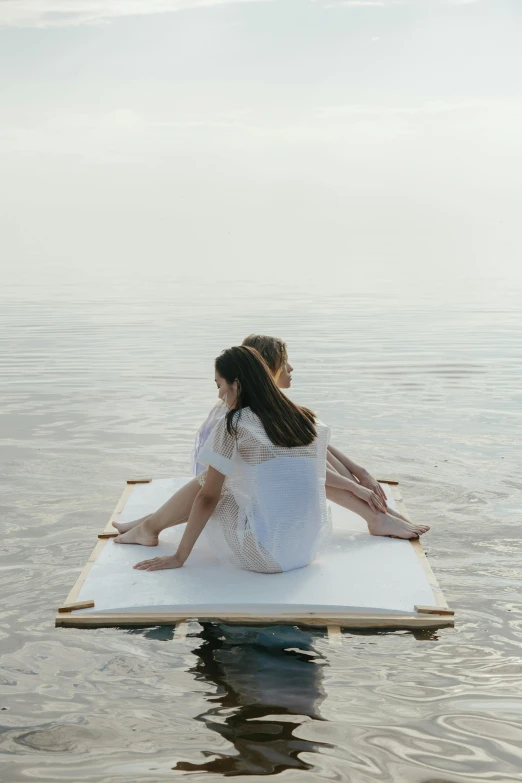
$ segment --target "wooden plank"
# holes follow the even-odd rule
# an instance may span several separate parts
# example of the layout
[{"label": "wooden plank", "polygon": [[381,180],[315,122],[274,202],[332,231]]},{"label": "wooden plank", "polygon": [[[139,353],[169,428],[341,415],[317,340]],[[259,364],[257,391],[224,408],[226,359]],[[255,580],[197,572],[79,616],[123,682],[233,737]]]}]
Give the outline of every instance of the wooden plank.
[{"label": "wooden plank", "polygon": [[453,625],[453,616],[422,614],[359,613],[347,614],[337,613],[328,617],[323,617],[309,613],[299,615],[289,614],[280,614],[276,616],[259,616],[234,613],[205,611],[205,613],[191,618],[187,618],[186,614],[167,612],[141,612],[116,613],[108,612],[77,614],[61,614],[56,617],[56,625],[66,627],[145,627],[159,625],[175,625],[188,619],[195,619],[199,622],[212,621],[219,621],[227,623],[271,625],[276,624],[313,626],[314,627],[336,626],[342,628],[389,628],[438,628]]},{"label": "wooden plank", "polygon": [[336,625],[327,625],[327,631],[329,644],[333,646],[342,646],[342,631],[340,626]]},{"label": "wooden plank", "polygon": [[395,486],[399,485],[399,482],[395,480],[387,479],[378,479],[378,482],[382,484],[387,484],[391,486]]},{"label": "wooden plank", "polygon": [[127,484],[133,485],[136,484],[150,483],[153,480],[150,478],[145,478],[143,479],[135,479],[127,480]]},{"label": "wooden plank", "polygon": [[[85,566],[77,579],[66,600],[65,605],[75,603],[82,587],[94,563],[106,544],[108,539],[104,540],[99,540],[93,550]],[[134,485],[127,485],[124,490],[105,528],[105,532],[114,532],[113,522],[117,521],[129,497],[134,489]]]},{"label": "wooden plank", "polygon": [[[449,610],[448,605],[441,589],[431,568],[424,550],[420,539],[411,539],[410,542],[421,565],[432,590],[436,606],[441,609]],[[409,519],[408,511],[397,487],[392,487],[392,493],[396,501],[399,512]]]},{"label": "wooden plank", "polygon": [[59,607],[58,612],[63,613],[89,608],[94,608],[96,603],[92,600],[84,601],[66,604],[61,607]]},{"label": "wooden plank", "polygon": [[176,624],[173,638],[178,641],[185,640],[187,635],[188,626],[185,621],[181,621]]},{"label": "wooden plank", "polygon": [[115,532],[109,531],[111,532],[106,532],[98,533],[98,539],[107,539],[116,537],[118,535],[118,531],[113,531]]},{"label": "wooden plank", "polygon": [[454,611],[448,608],[448,609],[442,607],[436,606],[429,606],[415,605],[414,608],[416,612],[423,614],[429,614],[450,615],[454,615]]}]

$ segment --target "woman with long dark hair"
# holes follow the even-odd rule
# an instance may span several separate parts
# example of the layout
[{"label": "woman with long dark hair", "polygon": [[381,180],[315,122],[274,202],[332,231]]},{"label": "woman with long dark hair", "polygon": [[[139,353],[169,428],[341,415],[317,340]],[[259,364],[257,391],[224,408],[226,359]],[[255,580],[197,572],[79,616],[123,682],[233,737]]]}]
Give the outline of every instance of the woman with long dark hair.
[{"label": "woman with long dark hair", "polygon": [[[378,536],[393,536],[403,538],[415,538],[427,531],[429,526],[414,524],[386,504],[386,499],[381,487],[369,472],[337,449],[330,442],[327,451],[326,492],[327,499],[356,513],[366,521],[370,534]],[[207,467],[199,462],[199,454],[215,426],[226,414],[228,409],[222,398],[227,393],[219,391],[219,401],[212,409],[196,435],[192,458],[192,467],[195,478],[184,485],[158,510],[134,521],[114,523],[120,534],[116,539],[116,543],[157,546],[159,533],[167,527],[186,522],[199,491]],[[252,333],[241,344],[256,349],[265,361],[279,389],[287,389],[291,386],[293,368],[289,361],[286,343],[280,338]],[[160,566],[157,558],[153,566],[148,566],[152,570]]]},{"label": "woman with long dark hair", "polygon": [[217,549],[242,568],[265,573],[275,573],[303,567],[313,560],[322,544],[330,538],[331,522],[325,494],[326,460],[329,431],[310,410],[297,406],[280,391],[260,354],[254,348],[239,346],[224,351],[215,361],[215,379],[220,397],[228,407],[227,415],[217,423],[198,456],[199,462],[208,466],[190,513],[186,527],[175,555],[151,560],[137,565],[143,568],[177,568],[183,566],[205,526]]}]

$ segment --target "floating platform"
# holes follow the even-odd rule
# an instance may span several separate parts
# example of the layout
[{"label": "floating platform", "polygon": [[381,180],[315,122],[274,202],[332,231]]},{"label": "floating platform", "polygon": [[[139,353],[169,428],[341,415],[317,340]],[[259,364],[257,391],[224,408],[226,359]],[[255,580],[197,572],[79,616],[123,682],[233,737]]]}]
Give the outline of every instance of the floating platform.
[{"label": "floating platform", "polygon": [[[185,526],[180,524],[161,533],[159,546],[154,548],[115,544],[113,521],[132,521],[157,509],[190,478],[130,480],[115,510],[78,579],[56,617],[56,626],[83,627],[140,627],[177,624],[189,619],[243,623],[327,626],[333,635],[340,628],[423,628],[453,626],[454,619],[434,576],[420,542],[370,536],[364,521],[352,512],[331,504],[334,532],[328,550],[305,568],[278,574],[254,573],[223,563],[217,558],[204,534],[200,537],[186,565],[181,569],[150,572],[133,570],[133,566],[141,560],[174,553]],[[381,482],[391,507],[407,514],[397,482]]]}]

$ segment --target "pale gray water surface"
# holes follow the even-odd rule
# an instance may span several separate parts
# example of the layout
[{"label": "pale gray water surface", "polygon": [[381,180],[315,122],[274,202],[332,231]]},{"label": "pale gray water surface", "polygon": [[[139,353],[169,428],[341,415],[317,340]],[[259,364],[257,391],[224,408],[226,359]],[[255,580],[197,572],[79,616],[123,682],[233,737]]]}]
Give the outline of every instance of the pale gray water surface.
[{"label": "pale gray water surface", "polygon": [[[2,538],[1,549],[1,779],[7,781],[160,781],[184,777],[196,780],[281,774],[286,780],[413,781],[431,783],[522,779],[522,599],[520,589],[520,452],[522,339],[519,286],[500,282],[449,287],[437,284],[415,295],[407,283],[381,281],[330,294],[238,282],[220,286],[166,283],[36,287],[30,279],[25,286],[3,288],[0,317]],[[193,432],[215,398],[212,357],[254,330],[287,338],[295,369],[293,399],[312,406],[332,428],[334,442],[377,474],[399,478],[411,516],[433,526],[424,543],[446,598],[456,610],[456,628],[433,633],[345,633],[343,647],[330,647],[322,632],[290,628],[253,629],[193,624],[187,641],[173,641],[171,629],[83,631],[53,628],[54,611],[66,596],[129,476],[186,474]]]}]

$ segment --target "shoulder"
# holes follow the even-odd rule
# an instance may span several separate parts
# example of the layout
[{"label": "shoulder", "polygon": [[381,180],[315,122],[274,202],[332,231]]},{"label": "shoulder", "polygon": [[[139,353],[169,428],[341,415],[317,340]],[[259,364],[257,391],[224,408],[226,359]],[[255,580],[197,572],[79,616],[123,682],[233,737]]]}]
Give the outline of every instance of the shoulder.
[{"label": "shoulder", "polygon": [[227,417],[225,414],[217,423],[214,428],[212,434],[212,447],[215,452],[231,458],[233,452],[236,444],[236,438],[233,431],[229,431]]},{"label": "shoulder", "polygon": [[227,410],[226,407],[222,401],[220,401],[212,407],[209,412],[205,420],[204,425],[213,422],[215,423],[225,416]]},{"label": "shoulder", "polygon": [[234,417],[234,425],[237,429],[238,438],[250,437],[255,436],[262,439],[265,433],[265,429],[261,418],[248,407],[246,407],[236,412],[237,416]]},{"label": "shoulder", "polygon": [[219,418],[223,418],[226,414],[228,409],[227,408],[223,401],[219,401],[211,410],[209,416],[210,417],[218,419]]},{"label": "shoulder", "polygon": [[245,447],[250,448],[256,443],[264,444],[269,440],[260,417],[247,406],[239,410],[234,411],[231,422],[232,428],[235,434],[236,441],[239,449],[241,450]]},{"label": "shoulder", "polygon": [[317,417],[315,421],[315,426],[318,438],[325,437],[329,437],[330,433],[330,429],[328,425],[327,425],[319,419]]},{"label": "shoulder", "polygon": [[243,427],[262,426],[260,418],[252,411],[250,407],[244,407],[233,412],[231,419],[233,424],[239,428]]}]

